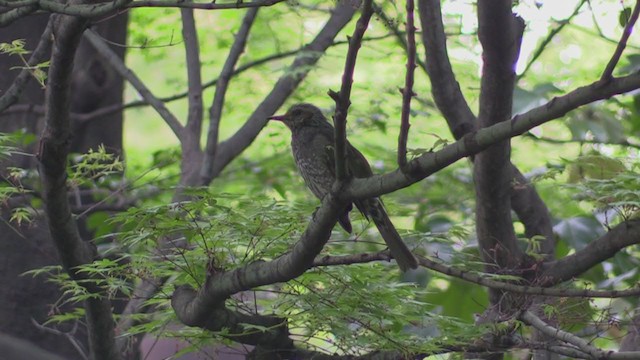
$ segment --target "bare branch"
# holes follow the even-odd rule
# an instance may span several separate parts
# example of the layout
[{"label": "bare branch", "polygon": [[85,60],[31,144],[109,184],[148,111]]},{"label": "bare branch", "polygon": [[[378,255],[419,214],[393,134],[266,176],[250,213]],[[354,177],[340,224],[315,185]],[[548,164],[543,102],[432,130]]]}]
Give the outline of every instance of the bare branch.
[{"label": "bare branch", "polygon": [[158,113],[171,129],[178,139],[182,140],[184,128],[178,120],[158,98],[153,95],[143,82],[139,79],[135,73],[128,69],[124,63],[109,47],[100,37],[91,30],[85,31],[85,37],[89,42],[108,63],[122,76],[129,81],[138,92]]},{"label": "bare branch", "polygon": [[0,14],[0,27],[4,27],[10,24],[19,19],[24,17],[37,11],[38,9],[37,5],[29,5],[31,6],[26,6],[10,10]]},{"label": "bare branch", "polygon": [[601,81],[605,81],[611,78],[614,70],[626,46],[628,39],[632,33],[633,27],[638,19],[640,12],[640,0],[637,0],[632,13],[624,29],[623,33],[614,53],[611,58],[604,71],[601,77]]},{"label": "bare branch", "polygon": [[372,0],[364,0],[361,15],[357,22],[352,36],[348,38],[349,44],[346,56],[340,91],[337,93],[329,90],[329,94],[336,103],[335,114],[333,118],[335,135],[335,161],[336,181],[339,182],[346,179],[346,128],[347,114],[351,103],[350,97],[356,61],[363,37],[367,29],[369,21],[373,13],[372,4]]},{"label": "bare branch", "polygon": [[[80,285],[86,288],[90,293],[101,294],[101,290],[90,280],[87,274],[78,271],[78,266],[92,262],[95,255],[95,248],[81,239],[77,225],[72,216],[67,197],[66,170],[69,141],[71,134],[69,114],[70,92],[70,82],[75,54],[83,32],[87,24],[84,20],[74,17],[60,17],[54,27],[55,36],[51,64],[49,69],[48,84],[45,96],[46,105],[45,128],[41,136],[38,158],[40,162],[40,173],[43,189],[43,196],[50,234],[56,245],[63,266],[73,280],[81,280]],[[84,300],[86,315],[89,330],[89,339],[92,358],[110,360],[120,358],[115,346],[112,312],[110,302],[106,297],[98,296]]]},{"label": "bare branch", "polygon": [[407,144],[410,125],[409,120],[411,105],[411,99],[416,95],[413,91],[414,75],[416,64],[416,52],[415,33],[416,29],[414,23],[414,0],[406,0],[407,21],[406,25],[407,31],[407,60],[404,89],[402,89],[403,100],[402,100],[401,123],[400,132],[398,142],[398,148],[397,161],[400,169],[405,170],[407,162]]},{"label": "bare branch", "polygon": [[216,89],[213,101],[209,111],[209,125],[204,156],[200,176],[202,185],[208,185],[213,179],[213,171],[214,163],[218,141],[219,128],[224,101],[229,82],[234,73],[234,69],[240,57],[244,50],[249,33],[253,23],[257,15],[258,8],[253,8],[248,10],[244,17],[240,28],[230,49],[224,65],[218,78],[216,85]]}]

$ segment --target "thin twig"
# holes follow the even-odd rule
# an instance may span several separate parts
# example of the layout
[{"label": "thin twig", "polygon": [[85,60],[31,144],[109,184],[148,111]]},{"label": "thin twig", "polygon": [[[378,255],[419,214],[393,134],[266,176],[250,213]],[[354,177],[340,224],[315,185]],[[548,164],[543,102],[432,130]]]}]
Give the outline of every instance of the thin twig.
[{"label": "thin twig", "polygon": [[407,60],[405,82],[404,89],[401,90],[403,97],[402,104],[400,132],[398,142],[398,148],[397,159],[400,170],[407,171],[407,144],[410,125],[409,120],[411,105],[411,99],[416,95],[413,91],[414,75],[416,64],[416,52],[415,33],[416,29],[414,23],[414,0],[406,0],[407,22],[406,26],[407,30]]},{"label": "thin twig", "polygon": [[640,14],[640,0],[637,0],[632,13],[624,29],[623,33],[614,53],[611,58],[604,71],[600,79],[601,81],[605,81],[609,80],[612,76],[614,70],[625,48],[634,26]]},{"label": "thin twig", "polygon": [[104,43],[100,37],[90,30],[86,30],[84,34],[86,38],[89,42],[106,61],[122,76],[130,82],[130,83],[138,92],[158,113],[171,129],[178,139],[182,139],[184,129],[178,120],[169,110],[162,101],[155,97],[149,89],[134,72],[127,68],[123,61],[115,53],[109,46]]},{"label": "thin twig", "polygon": [[209,125],[203,162],[200,174],[202,184],[207,185],[213,180],[213,163],[215,158],[219,135],[219,129],[224,101],[230,80],[234,73],[234,69],[241,55],[244,51],[249,33],[252,26],[257,15],[258,8],[252,8],[247,11],[244,17],[240,28],[230,49],[224,65],[218,78],[214,98],[211,106],[209,110]]},{"label": "thin twig", "polygon": [[527,64],[521,73],[516,77],[516,81],[517,81],[524,76],[533,64],[542,54],[547,47],[547,46],[564,27],[569,24],[572,19],[577,15],[582,7],[588,0],[582,0],[576,7],[571,15],[570,15],[565,19],[558,22],[558,26],[550,30],[550,31],[533,53]]},{"label": "thin twig", "polygon": [[363,6],[361,15],[357,22],[352,37],[349,38],[349,43],[342,80],[341,88],[339,93],[330,90],[329,94],[336,103],[336,108],[334,117],[335,135],[335,154],[336,180],[340,182],[346,178],[346,119],[350,103],[350,97],[357,55],[362,42],[363,36],[367,29],[369,21],[373,13],[372,4],[372,0],[365,0]]}]

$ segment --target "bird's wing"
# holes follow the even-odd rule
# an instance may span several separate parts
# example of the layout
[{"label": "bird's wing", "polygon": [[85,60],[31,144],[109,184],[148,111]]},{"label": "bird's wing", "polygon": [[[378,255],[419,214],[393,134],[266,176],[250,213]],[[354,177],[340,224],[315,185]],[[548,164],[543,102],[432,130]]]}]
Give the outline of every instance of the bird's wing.
[{"label": "bird's wing", "polygon": [[[326,159],[326,165],[335,180],[335,149],[333,141],[328,141],[324,146],[324,150],[325,154],[324,159]],[[338,221],[342,228],[348,233],[352,233],[352,226],[350,222],[349,213],[352,209],[352,204],[349,204],[345,212],[338,217]],[[321,134],[317,136],[322,136]]]}]

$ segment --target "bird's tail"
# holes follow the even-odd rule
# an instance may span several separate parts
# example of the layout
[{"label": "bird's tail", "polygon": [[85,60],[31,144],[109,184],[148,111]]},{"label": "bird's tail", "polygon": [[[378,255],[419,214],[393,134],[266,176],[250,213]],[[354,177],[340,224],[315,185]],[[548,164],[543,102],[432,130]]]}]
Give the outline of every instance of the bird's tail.
[{"label": "bird's tail", "polygon": [[410,269],[414,269],[418,267],[417,259],[403,241],[389,217],[380,199],[376,198],[366,200],[366,214],[369,216],[376,226],[387,245],[391,254],[398,264],[398,265],[403,272]]}]

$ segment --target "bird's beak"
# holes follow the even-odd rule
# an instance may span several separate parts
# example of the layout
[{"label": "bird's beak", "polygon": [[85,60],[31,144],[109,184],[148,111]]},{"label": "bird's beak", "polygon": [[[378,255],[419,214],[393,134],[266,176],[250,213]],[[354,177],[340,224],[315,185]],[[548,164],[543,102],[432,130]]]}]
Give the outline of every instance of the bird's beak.
[{"label": "bird's beak", "polygon": [[269,119],[267,120],[271,120],[284,121],[285,119],[285,115],[275,115],[267,118]]}]

